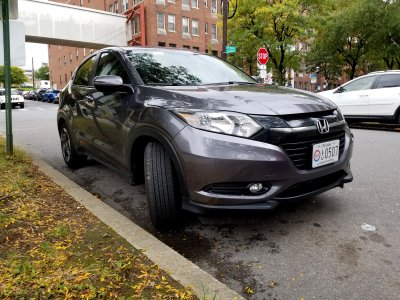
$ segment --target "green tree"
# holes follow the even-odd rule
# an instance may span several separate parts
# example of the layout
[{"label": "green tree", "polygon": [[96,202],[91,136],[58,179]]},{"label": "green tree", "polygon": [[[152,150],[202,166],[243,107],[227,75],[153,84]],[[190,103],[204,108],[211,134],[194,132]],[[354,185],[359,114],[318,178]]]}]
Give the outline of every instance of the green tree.
[{"label": "green tree", "polygon": [[[11,85],[19,85],[23,83],[28,81],[28,79],[25,75],[24,72],[25,71],[20,68],[15,66],[11,66],[10,69]],[[5,66],[0,66],[0,82],[4,85],[5,80],[4,67]]]},{"label": "green tree", "polygon": [[[351,2],[345,1],[331,2],[332,8],[331,12],[325,16],[316,28],[316,33],[311,52],[308,59],[310,61],[317,56],[317,62],[321,69],[336,69],[333,64],[340,66],[347,65],[346,70],[350,79],[354,78],[357,72],[367,72],[379,68],[381,59],[376,54],[376,50],[379,44],[383,44],[381,38],[378,38],[385,26],[387,10],[385,7],[387,3],[381,0],[354,0]],[[321,60],[323,54],[327,56],[325,60]]]},{"label": "green tree", "polygon": [[48,65],[42,65],[34,74],[35,78],[42,80],[49,80],[49,69]]},{"label": "green tree", "polygon": [[256,58],[256,52],[260,46],[264,46],[268,49],[269,59],[268,67],[272,67],[275,79],[280,85],[284,85],[286,81],[285,76],[288,68],[292,68],[297,69],[301,60],[301,53],[293,47],[299,42],[307,41],[312,33],[311,29],[313,19],[309,16],[319,9],[321,1],[299,0],[239,0],[238,9],[236,15],[229,23],[229,41],[238,46],[238,53],[229,58],[236,63],[252,65]]}]

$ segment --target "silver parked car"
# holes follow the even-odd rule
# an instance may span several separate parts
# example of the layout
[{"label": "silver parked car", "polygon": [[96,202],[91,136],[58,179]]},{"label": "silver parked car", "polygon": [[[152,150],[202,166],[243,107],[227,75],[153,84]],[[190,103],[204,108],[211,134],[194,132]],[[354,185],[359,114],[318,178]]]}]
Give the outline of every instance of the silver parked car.
[{"label": "silver parked car", "polygon": [[83,165],[87,155],[121,172],[135,184],[145,183],[150,213],[153,223],[159,227],[168,227],[179,222],[183,211],[202,213],[215,210],[271,210],[280,203],[307,198],[352,181],[350,162],[353,146],[353,137],[337,106],[317,95],[293,89],[258,84],[254,79],[228,63],[215,57],[187,51],[167,49],[125,47],[121,48],[106,48],[91,55],[77,68],[70,82],[60,94],[60,106],[58,112],[58,126],[63,157],[68,167],[75,168]]}]

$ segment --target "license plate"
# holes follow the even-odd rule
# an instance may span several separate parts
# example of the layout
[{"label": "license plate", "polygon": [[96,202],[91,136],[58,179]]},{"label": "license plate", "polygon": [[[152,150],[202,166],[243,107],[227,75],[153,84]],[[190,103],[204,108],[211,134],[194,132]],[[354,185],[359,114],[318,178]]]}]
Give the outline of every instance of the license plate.
[{"label": "license plate", "polygon": [[333,141],[328,141],[321,143],[315,144],[313,145],[312,158],[312,168],[316,168],[325,165],[338,161],[339,157],[339,140],[331,140]]}]

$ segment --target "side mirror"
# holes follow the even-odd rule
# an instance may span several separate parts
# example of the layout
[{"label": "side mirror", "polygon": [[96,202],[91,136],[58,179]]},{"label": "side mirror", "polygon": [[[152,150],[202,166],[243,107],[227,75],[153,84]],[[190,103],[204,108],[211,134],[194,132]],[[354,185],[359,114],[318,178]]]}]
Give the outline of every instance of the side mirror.
[{"label": "side mirror", "polygon": [[93,82],[94,86],[97,90],[107,94],[115,92],[119,90],[124,86],[122,78],[120,76],[110,75],[102,75],[94,78]]},{"label": "side mirror", "polygon": [[335,91],[334,93],[341,93],[345,91],[345,89],[341,86],[339,86]]}]

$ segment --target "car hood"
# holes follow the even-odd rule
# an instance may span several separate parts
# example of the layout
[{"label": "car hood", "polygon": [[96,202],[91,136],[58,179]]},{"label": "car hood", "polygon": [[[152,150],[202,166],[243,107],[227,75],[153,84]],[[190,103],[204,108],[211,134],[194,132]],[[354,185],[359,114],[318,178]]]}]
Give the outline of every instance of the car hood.
[{"label": "car hood", "polygon": [[179,86],[173,87],[142,87],[141,95],[144,96],[146,105],[153,106],[158,106],[171,109],[177,108],[205,110],[220,110],[239,112],[247,114],[264,115],[282,115],[308,113],[331,110],[337,108],[334,104],[315,94],[290,88],[253,84],[255,85],[237,85],[186,87]]}]

